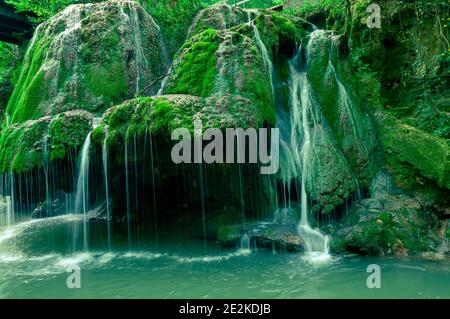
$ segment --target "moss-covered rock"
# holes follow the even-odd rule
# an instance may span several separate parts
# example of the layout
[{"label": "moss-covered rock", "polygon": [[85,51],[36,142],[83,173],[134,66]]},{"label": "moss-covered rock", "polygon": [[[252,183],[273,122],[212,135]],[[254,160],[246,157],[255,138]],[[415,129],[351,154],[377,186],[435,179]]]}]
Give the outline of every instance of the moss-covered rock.
[{"label": "moss-covered rock", "polygon": [[8,104],[7,110],[12,122],[21,122],[47,115],[54,115],[60,112],[75,109],[83,109],[100,114],[109,107],[132,97],[165,72],[167,59],[159,28],[148,13],[134,1],[109,1],[97,4],[72,5],[38,27],[30,44],[26,55],[19,80]]},{"label": "moss-covered rock", "polygon": [[351,252],[366,255],[398,255],[402,256],[417,254],[428,251],[434,251],[440,253],[446,253],[448,246],[438,233],[438,221],[436,216],[425,209],[417,200],[404,196],[382,195],[376,198],[366,199],[356,206],[354,210],[342,223],[337,226],[332,234],[332,249],[336,252]]},{"label": "moss-covered rock", "polygon": [[356,78],[352,76],[352,70],[346,57],[340,53],[341,46],[345,45],[341,36],[337,36],[330,32],[318,30],[311,34],[306,51],[308,76],[326,121],[331,130],[334,139],[347,160],[354,174],[359,178],[361,185],[366,186],[372,178],[373,170],[371,159],[376,145],[376,132],[368,113],[360,105],[360,100]]},{"label": "moss-covered rock", "polygon": [[68,111],[60,114],[53,118],[49,126],[48,131],[50,146],[50,160],[63,159],[66,157],[66,153],[68,149],[79,149],[91,128],[92,126],[92,115],[85,111]]},{"label": "moss-covered rock", "polygon": [[248,99],[258,108],[257,115],[262,117],[263,121],[269,123],[275,123],[275,115],[271,90],[270,79],[266,69],[262,68],[263,63],[261,55],[254,42],[252,30],[247,24],[235,29],[223,31],[208,29],[195,36],[186,43],[180,51],[172,67],[172,71],[164,91],[167,94],[187,94],[201,96],[232,94]]},{"label": "moss-covered rock", "polygon": [[192,23],[193,17],[203,8],[202,1],[198,0],[137,0],[152,16],[158,24],[164,37],[165,43],[170,57],[173,57],[178,50],[183,44],[186,39],[186,36]]},{"label": "moss-covered rock", "polygon": [[[245,242],[242,248],[250,248],[254,247],[272,249],[270,250],[295,251],[304,251],[304,245],[303,241],[299,235],[297,229],[297,224],[261,223],[257,222],[253,222],[245,225],[224,225],[218,228],[218,239],[219,243],[225,246],[239,246],[243,240],[248,240],[249,247],[245,247]],[[247,235],[247,239],[243,237]]]},{"label": "moss-covered rock", "polygon": [[221,2],[207,7],[199,12],[194,19],[188,33],[188,38],[203,31],[208,29],[223,30],[229,29],[231,28],[247,22],[257,14],[253,11],[246,11],[238,6],[233,6],[223,2]]},{"label": "moss-covered rock", "polygon": [[[446,140],[426,133],[421,130],[405,124],[391,116],[378,111],[377,118],[381,132],[381,138],[386,155],[386,162],[390,169],[398,174],[398,184],[407,189],[412,188],[409,180],[413,179],[416,172],[428,179],[433,181],[442,188],[450,189],[450,148],[449,144]],[[402,177],[402,167],[409,167],[409,179],[407,175]]]},{"label": "moss-covered rock", "polygon": [[305,20],[292,15],[284,14],[279,12],[268,10],[263,10],[256,17],[254,22],[259,31],[261,38],[265,45],[273,61],[276,61],[279,57],[283,56],[291,57],[297,48],[296,45],[312,30],[313,26]]},{"label": "moss-covered rock", "polygon": [[48,159],[52,160],[64,158],[68,149],[77,149],[82,145],[85,138],[91,127],[92,115],[84,111],[69,111],[54,117],[47,116],[36,120],[30,120],[23,123],[11,125],[4,129],[0,138],[0,168],[1,172],[22,172],[31,170],[37,167],[41,167]]},{"label": "moss-covered rock", "polygon": [[17,82],[20,71],[21,62],[23,58],[24,52],[24,48],[19,46],[6,43],[0,41],[0,122],[2,122],[8,101],[11,95],[14,88],[15,83]]},{"label": "moss-covered rock", "polygon": [[[186,128],[193,131],[194,119],[201,119],[203,129],[212,128],[224,129],[231,127],[258,127],[262,125],[263,118],[251,101],[242,97],[229,95],[202,97],[187,95],[167,95],[155,97],[138,98],[127,101],[108,110],[105,115],[105,121],[109,128],[109,139],[113,140],[121,136],[122,140],[136,134],[141,135],[148,133],[160,135],[168,140],[172,131],[177,128]],[[101,143],[103,136],[99,131],[103,130],[99,127],[93,134],[93,141]]]}]

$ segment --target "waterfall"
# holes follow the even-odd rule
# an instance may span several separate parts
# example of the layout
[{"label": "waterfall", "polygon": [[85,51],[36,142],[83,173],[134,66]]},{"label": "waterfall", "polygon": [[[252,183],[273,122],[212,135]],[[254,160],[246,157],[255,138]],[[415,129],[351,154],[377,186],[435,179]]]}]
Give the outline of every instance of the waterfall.
[{"label": "waterfall", "polygon": [[246,156],[241,154],[241,149],[240,140],[241,142],[240,134],[240,130],[237,134],[237,146],[238,170],[239,180],[240,200],[241,212],[242,224],[244,227],[246,218],[245,217],[245,205],[244,186],[244,182],[243,178],[242,165],[240,161],[241,156]]},{"label": "waterfall", "polygon": [[[156,199],[156,194],[155,173],[154,167],[153,146],[153,141],[151,131],[150,134],[150,156],[151,162],[152,182],[152,189],[153,209],[153,220],[155,236],[156,243],[158,244],[158,233],[157,220]],[[148,130],[148,129],[149,128],[145,129]]]},{"label": "waterfall", "polygon": [[[290,119],[286,119],[279,113],[277,121],[281,131],[281,158],[285,167],[282,171],[284,207],[291,208],[290,183],[292,179],[300,193],[301,217],[298,226],[298,232],[305,244],[305,258],[309,261],[321,261],[329,258],[329,238],[318,230],[311,228],[308,218],[309,213],[307,187],[311,172],[310,162],[314,144],[311,127],[317,126],[320,117],[317,103],[313,97],[305,68],[299,64],[301,60],[301,51],[300,49],[293,59],[289,61],[290,79],[289,83],[290,101]],[[267,50],[256,26],[253,21],[249,21],[249,25],[253,27],[255,42],[260,52],[269,75],[272,88],[273,97],[275,102],[274,67]],[[311,41],[321,30],[312,32],[309,40],[308,47],[311,45]],[[285,129],[290,126],[290,130]]]},{"label": "waterfall", "polygon": [[126,211],[127,229],[128,247],[131,248],[131,208],[130,197],[129,182],[128,151],[128,131],[125,138],[125,168],[126,190]]},{"label": "waterfall", "polygon": [[241,250],[251,251],[251,245],[249,235],[245,233],[241,238],[240,246]]},{"label": "waterfall", "polygon": [[83,213],[83,246],[86,251],[88,248],[88,218],[87,214],[89,210],[89,167],[91,136],[93,130],[97,127],[99,123],[99,119],[95,118],[92,123],[93,128],[87,135],[82,148],[81,156],[79,164],[78,172],[76,197],[75,206],[75,213]]},{"label": "waterfall", "polygon": [[15,189],[14,176],[13,172],[11,172],[7,175],[9,175],[9,181],[10,195],[6,197],[7,206],[6,209],[6,226],[10,226],[14,225],[15,221]]},{"label": "waterfall", "polygon": [[49,213],[50,217],[51,216],[53,215],[52,210],[52,203],[50,191],[49,180],[49,158],[48,143],[49,133],[47,133],[44,138],[44,143],[43,162],[43,166],[45,177],[45,185],[46,193],[45,208]]},{"label": "waterfall", "polygon": [[111,248],[111,213],[109,193],[108,174],[108,159],[107,146],[108,132],[108,128],[106,125],[104,131],[105,135],[102,147],[102,159],[104,176],[105,196],[107,215],[107,237],[108,247]]},{"label": "waterfall", "polygon": [[197,116],[194,120],[194,158],[199,160],[197,161],[193,160],[198,163],[200,199],[201,209],[203,237],[204,250],[206,251],[207,246],[206,241],[207,237],[206,214],[205,206],[204,183],[204,178],[202,154],[203,151],[202,146],[202,137],[203,131],[201,119]]},{"label": "waterfall", "polygon": [[14,213],[13,200],[12,202],[11,196],[6,196],[6,226],[10,227],[11,226],[13,225]]},{"label": "waterfall", "polygon": [[[307,73],[303,65],[298,65],[301,60],[301,50],[299,50],[292,60],[289,61],[290,73],[290,92],[291,114],[291,139],[287,144],[290,148],[296,163],[301,166],[300,194],[301,218],[298,227],[298,231],[304,242],[306,251],[306,257],[313,261],[325,259],[329,258],[328,236],[324,235],[317,229],[312,229],[309,223],[308,216],[309,212],[308,203],[308,195],[306,190],[306,186],[311,174],[311,155],[314,144],[312,130],[319,125],[319,121],[320,117],[318,107],[319,107],[313,96],[311,86],[307,78]],[[308,49],[313,37],[314,31],[309,40]]]},{"label": "waterfall", "polygon": [[[141,70],[140,65],[148,66],[148,62],[144,51],[142,47],[142,41],[141,37],[139,16],[135,5],[131,1],[127,1],[125,4],[129,11],[128,15],[125,12],[123,6],[119,6],[121,15],[123,16],[123,22],[130,25],[135,46],[135,52],[136,58],[135,62],[136,70],[136,77],[135,94],[138,94],[140,92]],[[159,31],[159,27],[155,24],[152,18],[152,21]]]},{"label": "waterfall", "polygon": [[273,75],[274,73],[274,68],[267,49],[260,36],[257,26],[255,25],[253,20],[249,22],[249,25],[253,28],[256,44],[262,56],[263,60],[263,62],[269,74],[273,97],[274,97],[275,91]]}]

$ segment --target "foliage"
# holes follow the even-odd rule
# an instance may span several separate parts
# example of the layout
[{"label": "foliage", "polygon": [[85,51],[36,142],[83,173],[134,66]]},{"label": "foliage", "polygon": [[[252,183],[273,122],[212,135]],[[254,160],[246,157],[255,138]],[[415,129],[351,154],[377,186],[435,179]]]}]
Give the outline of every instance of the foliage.
[{"label": "foliage", "polygon": [[[283,4],[283,0],[250,0],[250,1],[241,5],[240,6],[240,7],[245,8],[267,8]],[[224,1],[222,0],[202,0],[203,5],[206,6],[214,4],[220,2]],[[241,1],[242,0],[227,0],[226,2],[231,5],[233,5]]]},{"label": "foliage", "polygon": [[23,55],[22,48],[15,45],[0,42],[0,122],[4,112],[9,98],[12,92],[17,81],[20,72],[21,60]]},{"label": "foliage", "polygon": [[54,15],[58,12],[71,4],[100,2],[104,0],[6,0],[5,2],[13,6],[17,12],[29,12],[35,15],[30,17],[31,22],[37,24],[45,21]]}]

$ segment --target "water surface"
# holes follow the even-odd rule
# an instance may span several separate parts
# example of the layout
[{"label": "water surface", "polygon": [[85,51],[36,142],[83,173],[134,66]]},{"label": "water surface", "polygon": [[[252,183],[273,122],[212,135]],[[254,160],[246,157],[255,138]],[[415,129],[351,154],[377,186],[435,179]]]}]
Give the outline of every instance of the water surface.
[{"label": "water surface", "polygon": [[[202,241],[194,238],[187,239],[175,234],[159,239],[157,244],[145,239],[135,240],[133,247],[127,247],[127,236],[114,236],[111,250],[104,242],[104,226],[90,227],[90,244],[88,252],[83,250],[82,238],[76,236],[80,221],[79,216],[66,216],[43,220],[35,220],[23,222],[11,227],[0,229],[0,298],[7,298],[450,298],[450,260],[426,261],[413,258],[393,259],[388,258],[334,257],[328,262],[312,264],[301,254],[274,252],[265,250],[225,249],[213,243],[208,243],[206,251]],[[367,265],[376,263],[381,267],[381,289],[370,289],[366,287]],[[66,283],[68,266],[77,264],[81,270],[81,289],[68,289]]]}]

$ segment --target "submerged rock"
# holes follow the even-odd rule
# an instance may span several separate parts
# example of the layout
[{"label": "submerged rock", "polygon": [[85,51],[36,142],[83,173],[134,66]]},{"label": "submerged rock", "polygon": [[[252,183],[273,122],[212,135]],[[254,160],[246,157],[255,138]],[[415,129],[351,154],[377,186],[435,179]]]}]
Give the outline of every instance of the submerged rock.
[{"label": "submerged rock", "polygon": [[304,251],[304,243],[298,232],[297,211],[293,209],[279,209],[275,212],[273,220],[262,222],[250,222],[243,225],[224,225],[218,228],[218,240],[222,245],[229,246],[238,246],[246,235],[250,241],[250,245],[260,248],[293,251]]},{"label": "submerged rock", "polygon": [[[12,122],[21,122],[47,115],[54,115],[67,110],[82,109],[100,113],[113,105],[130,98],[139,93],[147,85],[163,74],[168,67],[163,40],[158,26],[152,18],[137,2],[126,0],[120,0],[91,4],[79,4],[71,5],[48,21],[38,26],[32,39],[25,57],[20,77],[8,104],[7,111]],[[157,89],[153,88],[155,94]]]}]

